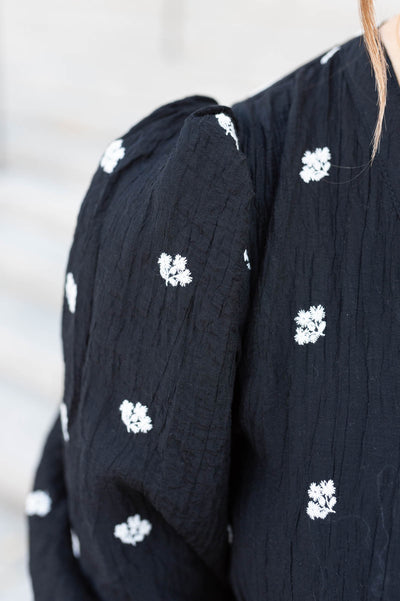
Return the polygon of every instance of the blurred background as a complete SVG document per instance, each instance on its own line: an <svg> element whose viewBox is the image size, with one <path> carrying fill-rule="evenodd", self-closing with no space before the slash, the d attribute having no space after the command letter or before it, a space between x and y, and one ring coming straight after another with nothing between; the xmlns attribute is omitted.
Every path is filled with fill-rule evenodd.
<svg viewBox="0 0 400 601"><path fill-rule="evenodd" d="M201 0L50 0L0 0L0 435L0 597L2 601L29 601L33 598L27 568L27 537L24 504L48 429L56 415L62 394L63 368L61 341L61 314L66 263L78 209L105 147L114 139L124 134L131 126L160 105L188 95L202 94L214 97L221 104L231 104L261 90L310 59L362 32L356 0ZM400 11L400 0L380 0L376 2L378 22Z"/></svg>

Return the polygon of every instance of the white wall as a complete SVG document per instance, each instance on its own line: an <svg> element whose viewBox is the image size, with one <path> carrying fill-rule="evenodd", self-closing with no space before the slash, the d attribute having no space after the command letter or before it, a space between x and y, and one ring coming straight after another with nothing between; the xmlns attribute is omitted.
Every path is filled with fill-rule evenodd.
<svg viewBox="0 0 400 601"><path fill-rule="evenodd" d="M145 0L2 0L0 32L0 480L0 596L3 601L20 601L31 598L26 573L26 536L23 507L43 441L62 394L62 364L60 327L65 265L77 211L95 167L106 145L159 105L184 96L198 93L212 96L220 103L229 104L251 95L332 46L361 33L356 0L241 0ZM377 1L379 22L400 10L400 0Z"/></svg>

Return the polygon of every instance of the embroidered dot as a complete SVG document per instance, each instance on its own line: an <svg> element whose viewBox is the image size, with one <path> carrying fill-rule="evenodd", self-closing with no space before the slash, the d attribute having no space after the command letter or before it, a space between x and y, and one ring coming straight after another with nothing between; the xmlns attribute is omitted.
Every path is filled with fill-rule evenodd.
<svg viewBox="0 0 400 601"><path fill-rule="evenodd" d="M147 414L148 407L138 402L135 405L131 402L125 399L121 404L119 408L121 415L121 419L126 426L128 432L138 433L141 432L145 433L152 429L152 420Z"/></svg>
<svg viewBox="0 0 400 601"><path fill-rule="evenodd" d="M170 284L176 287L179 283L182 287L188 284L192 281L191 272L186 267L187 259L179 254L176 254L173 262L170 254L163 252L158 259L160 274L166 281L166 285Z"/></svg>
<svg viewBox="0 0 400 601"><path fill-rule="evenodd" d="M337 513L333 509L337 501L335 495L334 497L336 491L333 480L327 480L329 481L322 480L318 485L314 482L311 483L308 490L308 494L311 500L308 503L306 512L310 518L314 520L316 518L325 519L329 513Z"/></svg>
<svg viewBox="0 0 400 601"><path fill-rule="evenodd" d="M63 437L65 442L69 441L68 422L68 416L66 404L63 401L60 405L60 419Z"/></svg>
<svg viewBox="0 0 400 601"><path fill-rule="evenodd" d="M231 544L232 544L233 540L233 530L231 524L229 524L227 525L227 529L228 543Z"/></svg>
<svg viewBox="0 0 400 601"><path fill-rule="evenodd" d="M249 270L250 268L251 270L250 261L249 263L249 258L247 249L245 249L243 254L244 260Z"/></svg>
<svg viewBox="0 0 400 601"><path fill-rule="evenodd" d="M126 544L136 545L136 543L142 541L146 535L150 533L152 526L150 522L146 519L142 519L138 513L133 516L129 516L125 522L115 525L114 532L114 536Z"/></svg>
<svg viewBox="0 0 400 601"><path fill-rule="evenodd" d="M232 120L229 116L222 112L215 115L217 119L220 126L225 130L226 134L227 135L231 135L232 137L235 141L237 149L239 149L239 144L237 136Z"/></svg>
<svg viewBox="0 0 400 601"><path fill-rule="evenodd" d="M327 323L323 319L325 316L325 311L322 305L316 306L310 306L308 312L302 309L298 311L298 313L294 319L298 326L296 329L295 340L300 346L308 343L315 343L320 336L325 336L324 331Z"/></svg>
<svg viewBox="0 0 400 601"><path fill-rule="evenodd" d="M311 181L319 181L324 177L329 175L328 171L329 171L331 165L330 161L331 157L330 149L326 146L322 148L318 147L314 151L306 150L302 158L303 167L299 174L303 181L307 183Z"/></svg>
<svg viewBox="0 0 400 601"><path fill-rule="evenodd" d="M320 63L322 64L326 64L330 59L341 47L340 45L336 45L320 58Z"/></svg>
<svg viewBox="0 0 400 601"><path fill-rule="evenodd" d="M111 173L114 169L119 161L125 156L125 149L123 145L123 141L121 138L111 142L105 151L102 157L100 164L103 169L106 173Z"/></svg>
<svg viewBox="0 0 400 601"><path fill-rule="evenodd" d="M46 491L40 490L30 491L26 498L25 505L25 511L28 516L36 515L42 517L46 516L50 512L52 504L52 499Z"/></svg>
<svg viewBox="0 0 400 601"><path fill-rule="evenodd" d="M69 271L66 276L65 292L70 312L74 314L76 306L77 290L77 285L75 282L73 274Z"/></svg>
<svg viewBox="0 0 400 601"><path fill-rule="evenodd" d="M71 528L70 532L71 538L71 545L73 554L75 558L79 558L81 553L80 552L80 542L78 537L76 533Z"/></svg>

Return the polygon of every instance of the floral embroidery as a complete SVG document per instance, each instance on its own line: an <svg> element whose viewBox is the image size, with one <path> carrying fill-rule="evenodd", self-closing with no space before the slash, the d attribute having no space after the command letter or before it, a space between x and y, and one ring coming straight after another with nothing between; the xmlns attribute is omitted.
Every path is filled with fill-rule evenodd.
<svg viewBox="0 0 400 601"><path fill-rule="evenodd" d="M136 433L141 432L145 433L152 429L152 420L147 414L148 407L138 402L135 405L131 402L125 399L121 404L119 408L121 412L121 419L126 426L128 432L130 431Z"/></svg>
<svg viewBox="0 0 400 601"><path fill-rule="evenodd" d="M176 254L171 266L172 256L164 252L158 257L158 262L161 276L166 280L166 286L169 283L174 286L180 285L184 286L192 281L191 272L186 267L186 263L187 259L179 254Z"/></svg>
<svg viewBox="0 0 400 601"><path fill-rule="evenodd" d="M336 503L336 498L334 495L336 491L333 480L327 480L329 481L322 480L318 485L314 482L311 483L307 493L312 500L309 500L306 512L311 519L320 518L324 519L330 513L336 513L332 508Z"/></svg>
<svg viewBox="0 0 400 601"><path fill-rule="evenodd" d="M227 135L231 135L235 141L237 149L239 149L239 145L237 136L234 127L232 120L229 116L222 112L215 115L217 119L220 126L225 130L226 134Z"/></svg>
<svg viewBox="0 0 400 601"><path fill-rule="evenodd" d="M121 160L125 155L125 149L123 145L123 141L121 138L111 142L105 151L100 162L101 166L106 173L111 173L114 169L120 159Z"/></svg>
<svg viewBox="0 0 400 601"><path fill-rule="evenodd" d="M247 249L245 249L243 254L244 258L244 262L245 261L248 268L249 269L251 269L250 262L249 263L249 258Z"/></svg>
<svg viewBox="0 0 400 601"><path fill-rule="evenodd" d="M322 64L324 64L328 62L329 60L341 47L342 46L339 45L335 46L331 49L325 54L321 57L320 62Z"/></svg>
<svg viewBox="0 0 400 601"><path fill-rule="evenodd" d="M320 336L325 336L324 331L327 323L323 319L325 316L325 311L323 305L319 305L316 307L311 305L308 311L303 310L299 310L297 315L294 319L298 326L296 329L295 340L299 345L303 345L307 343L315 343Z"/></svg>
<svg viewBox="0 0 400 601"><path fill-rule="evenodd" d="M233 530L231 524L228 524L227 527L228 543L231 544L232 544L233 540Z"/></svg>
<svg viewBox="0 0 400 601"><path fill-rule="evenodd" d="M302 169L299 173L304 182L308 183L311 181L319 181L324 177L329 175L328 172L331 165L330 161L331 155L329 148L325 146L322 148L316 148L312 153L310 150L306 150L302 158L302 161L304 165Z"/></svg>
<svg viewBox="0 0 400 601"><path fill-rule="evenodd" d="M72 551L75 558L79 558L80 556L80 542L78 537L75 532L72 529L70 530Z"/></svg>
<svg viewBox="0 0 400 601"><path fill-rule="evenodd" d="M36 515L42 517L48 514L51 510L52 500L47 492L42 490L30 491L26 498L25 507L25 511L28 516Z"/></svg>
<svg viewBox="0 0 400 601"><path fill-rule="evenodd" d="M60 418L62 430L64 441L69 441L68 422L68 416L66 404L63 401L60 405Z"/></svg>
<svg viewBox="0 0 400 601"><path fill-rule="evenodd" d="M136 543L143 540L145 536L150 533L152 526L147 519L142 519L138 513L133 516L129 516L126 522L116 525L114 529L114 536L126 544L136 545Z"/></svg>
<svg viewBox="0 0 400 601"><path fill-rule="evenodd" d="M77 284L76 284L72 273L68 271L66 278L65 290L69 308L72 314L75 312L76 305L77 289Z"/></svg>

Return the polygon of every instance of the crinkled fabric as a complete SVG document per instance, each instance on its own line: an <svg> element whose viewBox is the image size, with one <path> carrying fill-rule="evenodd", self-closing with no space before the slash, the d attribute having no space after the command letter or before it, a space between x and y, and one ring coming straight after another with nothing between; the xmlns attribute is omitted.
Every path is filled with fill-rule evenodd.
<svg viewBox="0 0 400 601"><path fill-rule="evenodd" d="M398 601L400 588L400 198L400 87L387 54L389 80L385 123L379 153L370 166L371 142L378 112L374 78L362 36L357 36L308 62L260 92L228 107L207 96L190 96L162 106L111 143L102 156L81 205L66 268L62 326L65 378L63 400L45 444L26 505L29 525L29 568L36 601Z"/></svg>

